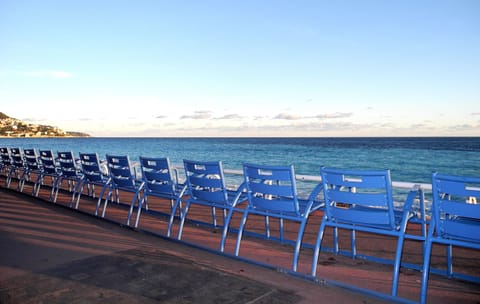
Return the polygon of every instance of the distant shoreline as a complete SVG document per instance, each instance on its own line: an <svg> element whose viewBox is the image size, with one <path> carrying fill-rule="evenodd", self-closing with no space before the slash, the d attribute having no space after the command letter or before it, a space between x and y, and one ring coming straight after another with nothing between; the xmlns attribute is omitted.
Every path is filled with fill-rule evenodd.
<svg viewBox="0 0 480 304"><path fill-rule="evenodd" d="M0 138L5 139L3 138L12 139L32 139L51 138L91 138L94 137L89 135L87 136L31 136L27 137L21 136L8 136L0 135Z"/></svg>

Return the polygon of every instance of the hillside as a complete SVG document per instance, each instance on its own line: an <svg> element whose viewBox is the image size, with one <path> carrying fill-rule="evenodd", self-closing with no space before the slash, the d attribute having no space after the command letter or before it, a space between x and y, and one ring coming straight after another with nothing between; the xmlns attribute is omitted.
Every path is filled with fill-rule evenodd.
<svg viewBox="0 0 480 304"><path fill-rule="evenodd" d="M0 112L0 137L89 137L90 135L84 133L71 131L65 131L53 126L34 124L28 123L21 120L10 117L4 113Z"/></svg>

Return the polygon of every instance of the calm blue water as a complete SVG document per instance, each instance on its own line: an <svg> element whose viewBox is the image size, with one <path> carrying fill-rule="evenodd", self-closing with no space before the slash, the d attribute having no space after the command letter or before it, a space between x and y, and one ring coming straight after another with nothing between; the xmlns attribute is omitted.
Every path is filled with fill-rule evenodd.
<svg viewBox="0 0 480 304"><path fill-rule="evenodd" d="M318 175L321 166L363 169L390 169L394 181L429 183L432 172L436 171L449 174L480 176L480 137L443 138L436 137L432 138L54 138L36 139L30 138L0 139L0 146L16 147L59 150L71 150L75 153L82 152L97 152L101 157L108 153L113 154L128 154L132 160L137 160L139 155L146 156L169 157L173 164L181 164L183 159L206 160L222 160L225 168L232 169L241 169L242 162L248 162L268 164L294 164L297 174Z"/></svg>

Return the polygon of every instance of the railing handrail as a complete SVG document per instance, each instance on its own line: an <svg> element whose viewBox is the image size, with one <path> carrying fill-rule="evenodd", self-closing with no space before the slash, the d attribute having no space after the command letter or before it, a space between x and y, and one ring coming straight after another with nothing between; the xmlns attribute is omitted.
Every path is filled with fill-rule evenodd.
<svg viewBox="0 0 480 304"><path fill-rule="evenodd" d="M427 183L420 183L404 182L392 181L392 187L397 188L407 189L420 188L424 190L430 190L432 189L432 185ZM320 182L322 181L321 176L311 175L296 174L296 179L298 180L316 182ZM224 172L230 174L238 175L242 175L244 171L232 169L224 169Z"/></svg>

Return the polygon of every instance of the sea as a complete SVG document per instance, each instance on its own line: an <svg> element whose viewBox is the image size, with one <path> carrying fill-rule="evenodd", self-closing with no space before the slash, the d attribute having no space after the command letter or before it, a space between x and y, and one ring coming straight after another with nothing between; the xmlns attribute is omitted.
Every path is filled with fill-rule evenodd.
<svg viewBox="0 0 480 304"><path fill-rule="evenodd" d="M43 149L50 149L54 151L73 151L76 155L80 152L96 152L102 159L107 154L128 155L133 162L138 161L138 156L169 157L172 164L181 166L184 159L207 161L220 160L225 169L240 170L243 162L265 164L281 165L294 164L295 174L318 176L321 166L354 169L390 169L393 181L430 184L432 172L456 175L480 176L480 137L405 137L299 138L257 138L253 137L245 138L117 138L90 137L88 138L0 138L0 146ZM306 194L312 185L300 185L301 191ZM239 185L241 176L232 177L231 183Z"/></svg>

